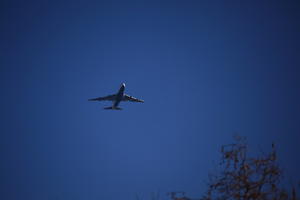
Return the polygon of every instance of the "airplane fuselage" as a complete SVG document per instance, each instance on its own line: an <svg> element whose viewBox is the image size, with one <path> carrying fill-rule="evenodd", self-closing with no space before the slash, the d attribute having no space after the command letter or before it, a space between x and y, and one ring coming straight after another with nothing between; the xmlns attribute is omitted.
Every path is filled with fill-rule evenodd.
<svg viewBox="0 0 300 200"><path fill-rule="evenodd" d="M113 104L113 106L114 108L118 106L118 104L122 101L124 94L125 88L125 84L123 83L120 88L117 94L116 99Z"/></svg>

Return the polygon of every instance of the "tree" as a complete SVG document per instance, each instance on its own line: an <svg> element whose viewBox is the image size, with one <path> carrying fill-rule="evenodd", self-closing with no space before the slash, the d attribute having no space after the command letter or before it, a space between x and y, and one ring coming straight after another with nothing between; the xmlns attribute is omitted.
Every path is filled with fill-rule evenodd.
<svg viewBox="0 0 300 200"><path fill-rule="evenodd" d="M219 175L211 176L208 186L208 190L202 199L205 200L296 200L296 192L293 187L291 194L279 186L283 173L277 162L277 156L274 143L272 145L272 149L270 153L259 156L250 156L248 150L247 144L244 138L236 137L237 143L222 146L221 151L222 156L220 164L221 170Z"/></svg>

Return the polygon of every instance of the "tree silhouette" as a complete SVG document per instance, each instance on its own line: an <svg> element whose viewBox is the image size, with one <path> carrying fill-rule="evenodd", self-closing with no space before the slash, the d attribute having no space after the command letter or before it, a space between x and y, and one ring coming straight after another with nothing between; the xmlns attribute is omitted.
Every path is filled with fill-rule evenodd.
<svg viewBox="0 0 300 200"><path fill-rule="evenodd" d="M221 151L222 156L220 164L221 170L219 175L211 176L208 186L208 189L202 199L205 200L279 200L297 200L295 188L292 189L291 194L282 188L280 183L283 173L277 162L277 156L274 143L272 145L272 149L270 153L266 154L263 153L259 156L250 156L245 138L236 137L237 143L222 146Z"/></svg>

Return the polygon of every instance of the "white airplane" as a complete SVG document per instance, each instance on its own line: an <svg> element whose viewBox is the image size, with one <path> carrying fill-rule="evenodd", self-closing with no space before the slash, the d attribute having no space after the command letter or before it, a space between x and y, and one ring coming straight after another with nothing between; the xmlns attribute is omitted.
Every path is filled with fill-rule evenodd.
<svg viewBox="0 0 300 200"><path fill-rule="evenodd" d="M122 83L119 90L116 94L110 95L104 97L100 97L91 99L88 100L91 101L105 101L103 100L113 101L113 105L110 107L105 107L104 109L121 110L123 109L119 107L118 106L121 101L143 102L141 103L145 102L144 101L128 95L124 93L125 89L125 83Z"/></svg>

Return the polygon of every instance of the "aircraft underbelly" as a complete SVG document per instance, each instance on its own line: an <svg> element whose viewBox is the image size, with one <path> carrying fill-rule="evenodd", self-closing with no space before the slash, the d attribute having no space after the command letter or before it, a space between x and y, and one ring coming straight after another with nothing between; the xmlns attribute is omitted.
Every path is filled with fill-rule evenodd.
<svg viewBox="0 0 300 200"><path fill-rule="evenodd" d="M116 107L118 106L123 97L123 93L119 94L118 94L114 103L113 106Z"/></svg>

